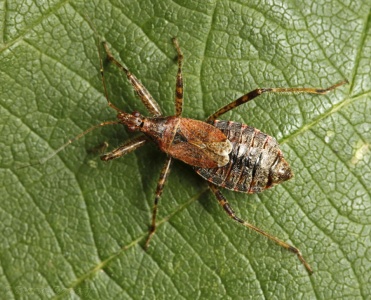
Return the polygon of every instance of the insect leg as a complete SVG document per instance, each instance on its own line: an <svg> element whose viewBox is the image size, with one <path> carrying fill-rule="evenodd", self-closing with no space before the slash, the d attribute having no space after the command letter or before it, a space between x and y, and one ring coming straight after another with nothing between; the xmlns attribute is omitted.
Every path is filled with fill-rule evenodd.
<svg viewBox="0 0 371 300"><path fill-rule="evenodd" d="M162 114L161 110L158 104L153 98L148 91L138 79L126 68L119 63L113 56L106 42L102 42L107 55L108 60L114 63L118 68L126 73L127 77L137 94L152 116L161 116Z"/></svg>
<svg viewBox="0 0 371 300"><path fill-rule="evenodd" d="M152 215L152 220L148 236L145 245L145 249L148 249L149 245L150 242L156 230L156 220L158 204L160 198L163 191L164 185L168 176L170 172L170 168L172 163L172 157L168 156L166 161L161 171L159 179L157 186Z"/></svg>
<svg viewBox="0 0 371 300"><path fill-rule="evenodd" d="M236 216L233 210L226 199L215 185L209 183L210 188L225 211L232 219L246 227L247 227L262 235L275 242L280 246L296 254L307 270L310 275L313 271L302 255L299 249L283 241L282 241L266 232L251 224L243 220Z"/></svg>
<svg viewBox="0 0 371 300"><path fill-rule="evenodd" d="M134 138L126 142L122 145L108 153L105 154L101 156L101 160L106 161L114 159L125 155L133 151L142 146L148 141L146 137L147 136L141 135L139 136Z"/></svg>
<svg viewBox="0 0 371 300"><path fill-rule="evenodd" d="M182 69L183 55L176 37L174 37L173 40L174 45L177 51L178 57L178 69L176 83L175 104L175 113L176 117L181 116L182 112L183 104L183 82Z"/></svg>
<svg viewBox="0 0 371 300"><path fill-rule="evenodd" d="M216 120L220 116L229 111L237 107L238 106L250 101L264 93L298 93L321 94L325 94L334 89L347 83L348 83L347 79L340 82L329 87L324 89L322 88L259 88L252 91L242 96L236 100L232 102L221 108L207 118L205 122L210 122Z"/></svg>

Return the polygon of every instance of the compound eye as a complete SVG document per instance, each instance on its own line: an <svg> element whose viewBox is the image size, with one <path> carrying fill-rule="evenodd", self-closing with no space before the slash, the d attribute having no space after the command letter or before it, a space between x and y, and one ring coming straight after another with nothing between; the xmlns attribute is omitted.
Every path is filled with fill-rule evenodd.
<svg viewBox="0 0 371 300"><path fill-rule="evenodd" d="M141 116L139 112L138 111L134 111L133 110L132 115L136 117L140 117Z"/></svg>

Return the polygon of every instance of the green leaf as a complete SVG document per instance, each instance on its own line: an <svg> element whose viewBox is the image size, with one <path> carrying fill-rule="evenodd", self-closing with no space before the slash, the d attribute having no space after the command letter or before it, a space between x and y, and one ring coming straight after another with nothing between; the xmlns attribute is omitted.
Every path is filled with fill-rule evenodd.
<svg viewBox="0 0 371 300"><path fill-rule="evenodd" d="M0 175L0 294L6 299L132 299L329 299L334 298L367 299L371 293L371 199L370 194L371 162L371 30L370 3L359 0L345 2L321 0L308 4L288 0L283 2L245 1L168 1L70 1L5 1L0 9L1 168ZM109 126L94 131L41 164L33 163L48 157L69 139L98 123L115 119L116 114L106 103L100 78L96 37L89 23L90 18L95 25L101 39L107 41L116 57L136 75L159 103L166 115L173 114L176 69L176 53L170 38L177 36L184 54L185 103L184 116L202 120L225 104L258 87L326 87L346 78L351 82L326 95L265 95L224 115L223 119L246 123L276 137L295 174L292 180L258 195L250 195L223 190L237 215L300 249L316 273L310 277L296 256L231 220L219 206L203 180L187 165L175 163L161 199L158 220L160 225L147 252L142 249L148 229L157 181L165 155L149 145L110 163L100 161L99 154L88 151L107 140L110 150L134 135L121 126ZM105 64L107 89L111 101L125 111L146 111L121 71Z"/></svg>

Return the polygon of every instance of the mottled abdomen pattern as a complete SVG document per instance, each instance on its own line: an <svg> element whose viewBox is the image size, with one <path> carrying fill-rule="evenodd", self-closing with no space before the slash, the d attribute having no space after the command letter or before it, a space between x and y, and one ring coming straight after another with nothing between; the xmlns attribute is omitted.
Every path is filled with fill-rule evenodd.
<svg viewBox="0 0 371 300"><path fill-rule="evenodd" d="M212 124L223 132L233 145L233 149L229 155L229 160L228 164L222 167L209 169L195 167L196 172L205 179L219 186L236 191L248 193L258 193L270 187L275 184L288 179L292 177L291 171L283 156L278 144L274 138L264 133L253 127L244 124L228 121L215 120ZM277 171L279 176L286 172L286 178L277 178ZM282 171L282 163L284 163L286 169Z"/></svg>

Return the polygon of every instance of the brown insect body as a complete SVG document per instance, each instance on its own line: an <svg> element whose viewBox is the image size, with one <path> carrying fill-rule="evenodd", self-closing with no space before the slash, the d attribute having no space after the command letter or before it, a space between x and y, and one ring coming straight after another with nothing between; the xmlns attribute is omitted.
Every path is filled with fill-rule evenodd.
<svg viewBox="0 0 371 300"><path fill-rule="evenodd" d="M118 119L132 131L141 131L157 144L160 150L194 167L197 173L208 181L219 186L236 191L248 193L257 193L289 179L293 176L289 165L284 158L277 142L274 138L250 126L236 122L216 120L211 124L196 120L174 116L146 118L136 112L130 114L123 112L118 114Z"/></svg>
<svg viewBox="0 0 371 300"><path fill-rule="evenodd" d="M233 148L229 155L229 162L224 166L217 168L209 169L202 167L195 168L196 172L205 179L214 184L231 190L248 193L258 193L277 184L292 178L293 174L289 165L284 158L277 142L274 138L264 133L253 127L243 124L230 121L224 121L216 120L211 124L222 131L232 144Z"/></svg>

